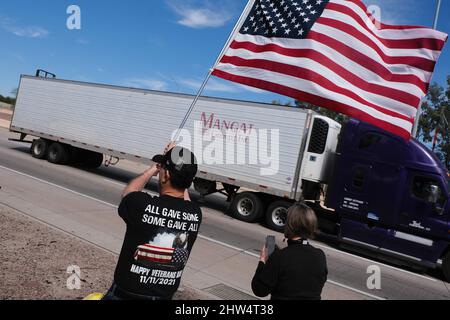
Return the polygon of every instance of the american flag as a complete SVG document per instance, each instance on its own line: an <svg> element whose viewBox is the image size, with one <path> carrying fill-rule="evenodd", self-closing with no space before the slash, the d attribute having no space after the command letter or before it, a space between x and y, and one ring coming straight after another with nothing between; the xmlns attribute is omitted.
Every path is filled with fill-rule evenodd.
<svg viewBox="0 0 450 320"><path fill-rule="evenodd" d="M447 39L447 34L424 27L387 25L375 20L360 0L256 0L244 23L214 70L213 75L232 81L274 92L330 109L370 123L403 137L409 139L421 100L427 92L436 63Z"/></svg>
<svg viewBox="0 0 450 320"><path fill-rule="evenodd" d="M165 248L152 245L148 244L140 245L133 256L136 261L145 261L154 263L165 264L173 264L184 265L187 263L189 256L189 250L182 248Z"/></svg>
<svg viewBox="0 0 450 320"><path fill-rule="evenodd" d="M170 264L172 261L174 250L173 248L167 248L159 247L148 244L143 245L139 246L135 253L134 258L137 261L146 261L155 263L166 264Z"/></svg>

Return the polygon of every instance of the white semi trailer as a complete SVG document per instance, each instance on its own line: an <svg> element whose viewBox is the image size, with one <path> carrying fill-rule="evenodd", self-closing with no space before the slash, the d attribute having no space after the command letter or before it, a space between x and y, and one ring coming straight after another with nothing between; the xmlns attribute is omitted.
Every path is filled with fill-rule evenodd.
<svg viewBox="0 0 450 320"><path fill-rule="evenodd" d="M220 192L226 194L231 203L230 210L235 217L249 223L264 217L269 227L278 230L283 228L286 208L301 198L316 200L320 197L321 185L326 184L330 178L341 127L337 122L305 110L258 103L201 97L185 128L192 138L203 139L203 148L197 150L190 145L199 160L199 172L194 184L196 190L204 195ZM9 131L21 134L21 141L28 135L35 137L30 151L34 158L47 160L56 164L75 164L93 167L101 167L105 156L111 159L126 159L149 164L153 156L159 153L170 139L193 100L193 96L181 94L145 90L31 76L21 76L16 105ZM230 131L240 132L232 140L223 142L226 153L233 149L235 157L246 161L235 163L229 159L214 162L206 156L208 148L208 132L222 132L225 138ZM261 174L265 164L248 160L260 156L261 152L272 153L272 160L277 161L275 174ZM265 147L261 142L263 133L266 128L269 144ZM250 138L253 133L259 134L259 144L254 144ZM198 135L199 127L204 136ZM272 142L271 137L280 138Z"/></svg>

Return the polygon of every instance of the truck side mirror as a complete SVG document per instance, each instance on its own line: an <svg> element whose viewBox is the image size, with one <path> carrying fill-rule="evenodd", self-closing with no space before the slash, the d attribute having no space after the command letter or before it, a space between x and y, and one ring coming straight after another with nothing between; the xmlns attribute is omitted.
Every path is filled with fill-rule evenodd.
<svg viewBox="0 0 450 320"><path fill-rule="evenodd" d="M434 185L430 185L430 188L428 198L428 202L429 202L435 205L438 203L440 196L440 190L438 186Z"/></svg>
<svg viewBox="0 0 450 320"><path fill-rule="evenodd" d="M435 211L437 215L442 216L444 215L444 211L445 205L443 208L442 206L438 204L434 204L433 206Z"/></svg>

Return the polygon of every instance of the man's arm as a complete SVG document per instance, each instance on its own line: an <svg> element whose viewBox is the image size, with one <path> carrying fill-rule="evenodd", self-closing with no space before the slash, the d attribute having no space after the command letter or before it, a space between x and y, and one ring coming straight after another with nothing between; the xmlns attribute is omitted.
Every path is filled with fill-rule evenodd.
<svg viewBox="0 0 450 320"><path fill-rule="evenodd" d="M154 165L138 177L131 181L127 186L123 192L122 197L123 198L124 198L131 193L136 192L141 192L152 177L157 176L159 172L159 167L158 165Z"/></svg>

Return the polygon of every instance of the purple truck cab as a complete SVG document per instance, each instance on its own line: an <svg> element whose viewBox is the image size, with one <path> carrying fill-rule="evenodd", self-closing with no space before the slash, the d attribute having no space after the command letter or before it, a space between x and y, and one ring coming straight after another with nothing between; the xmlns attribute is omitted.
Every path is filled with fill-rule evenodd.
<svg viewBox="0 0 450 320"><path fill-rule="evenodd" d="M450 282L450 182L449 173L433 153L417 140L408 141L365 123L354 120L350 120L342 131L337 152L333 178L329 186L326 203L327 207L334 208L339 218L338 238L342 243L365 248L382 256L390 257L405 263L434 268L441 264L446 277Z"/></svg>

